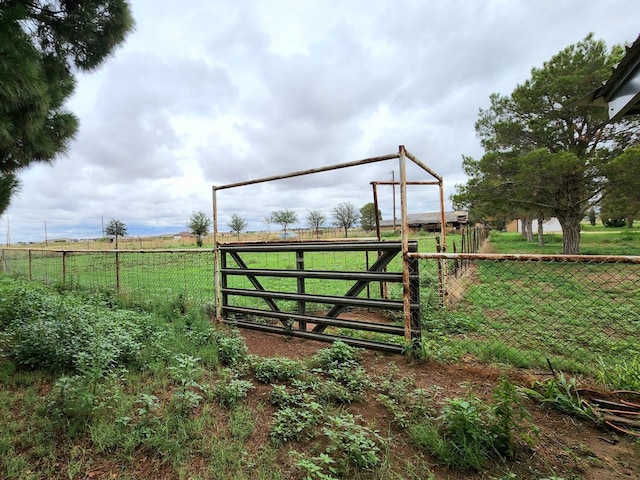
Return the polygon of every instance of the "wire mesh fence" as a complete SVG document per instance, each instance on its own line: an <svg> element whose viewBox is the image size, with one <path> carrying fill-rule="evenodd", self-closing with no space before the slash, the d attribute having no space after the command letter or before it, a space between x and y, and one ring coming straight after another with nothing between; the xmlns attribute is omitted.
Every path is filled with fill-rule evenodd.
<svg viewBox="0 0 640 480"><path fill-rule="evenodd" d="M593 374L600 369L625 363L640 355L640 257L477 255L420 255L423 338L428 350L433 356L444 359L469 357L482 361L502 363L518 367L550 367L561 370ZM448 272L444 285L438 281L438 270Z"/></svg>
<svg viewBox="0 0 640 480"><path fill-rule="evenodd" d="M11 275L46 283L99 291L114 292L123 297L132 299L139 303L153 303L172 300L178 297L186 304L205 304L214 302L214 272L213 253L212 249L115 251L111 250L105 251L40 250L30 249L3 249L1 254L2 270Z"/></svg>
<svg viewBox="0 0 640 480"><path fill-rule="evenodd" d="M455 254L409 254L419 259L422 339L425 352L434 359L451 360L467 359L529 368L552 367L559 370L593 374L599 369L618 366L640 357L640 257L560 256ZM213 249L118 251L67 251L6 248L0 252L3 273L52 284L64 284L85 289L116 292L139 302L160 302L180 298L185 304L213 304L215 298ZM368 263L367 259L351 252L346 256L333 251L326 257L308 257L308 267L320 270L330 265L336 269L346 269L350 263ZM276 264L281 268L295 268L292 258L259 253L268 257L247 258L251 266ZM399 298L401 292L395 284L387 293L392 298ZM378 298L381 290L373 288L367 295ZM320 282L312 287L320 292L324 284ZM293 286L273 285L276 290Z"/></svg>

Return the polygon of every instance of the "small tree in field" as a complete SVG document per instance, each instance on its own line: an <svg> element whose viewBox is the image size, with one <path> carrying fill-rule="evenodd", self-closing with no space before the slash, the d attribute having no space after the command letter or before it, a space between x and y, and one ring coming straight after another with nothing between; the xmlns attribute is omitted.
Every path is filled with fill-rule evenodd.
<svg viewBox="0 0 640 480"><path fill-rule="evenodd" d="M315 210L309 211L306 218L307 224L311 229L315 232L316 238L319 238L320 229L323 227L326 222L326 216L322 212Z"/></svg>
<svg viewBox="0 0 640 480"><path fill-rule="evenodd" d="M273 222L281 225L283 229L284 236L286 239L288 226L297 222L298 220L296 212L292 210L286 209L272 212L271 217Z"/></svg>
<svg viewBox="0 0 640 480"><path fill-rule="evenodd" d="M374 203L371 202L364 205L360 210L360 219L361 227L367 232L374 230L376 226L376 212ZM380 211L378 212L378 218L382 219Z"/></svg>
<svg viewBox="0 0 640 480"><path fill-rule="evenodd" d="M105 235L115 237L115 246L118 250L118 237L127 235L127 228L125 224L119 220L111 218L107 223L105 230Z"/></svg>
<svg viewBox="0 0 640 480"><path fill-rule="evenodd" d="M354 205L348 202L344 202L339 204L333 209L334 223L337 227L343 228L345 233L345 238L348 237L348 229L354 226L359 221L359 215L358 211Z"/></svg>
<svg viewBox="0 0 640 480"><path fill-rule="evenodd" d="M243 218L233 213L231 220L228 225L231 230L237 234L238 241L240 239L240 233L245 229L247 225L247 221Z"/></svg>
<svg viewBox="0 0 640 480"><path fill-rule="evenodd" d="M588 215L589 217L589 221L591 226L595 226L596 224L596 214L594 206L590 207Z"/></svg>
<svg viewBox="0 0 640 480"><path fill-rule="evenodd" d="M202 237L207 234L211 225L211 221L204 211L199 211L193 213L190 218L188 226L191 232L196 238L196 242L198 247L202 247L203 244Z"/></svg>

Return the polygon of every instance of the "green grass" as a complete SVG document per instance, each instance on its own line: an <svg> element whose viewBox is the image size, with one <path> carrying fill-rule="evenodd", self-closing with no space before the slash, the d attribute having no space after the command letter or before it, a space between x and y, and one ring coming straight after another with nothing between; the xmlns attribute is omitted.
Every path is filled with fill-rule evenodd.
<svg viewBox="0 0 640 480"><path fill-rule="evenodd" d="M635 256L640 255L640 228L607 228L603 226L593 226L583 223L581 226L580 247L581 254L588 255L624 255ZM552 233L544 234L544 246L538 246L537 235L534 234L534 242L529 242L519 233L493 232L490 236L491 250L500 253L562 254L562 233Z"/></svg>
<svg viewBox="0 0 640 480"><path fill-rule="evenodd" d="M504 262L480 262L465 285L460 299L445 310L437 309L437 264L433 261L420 261L421 301L423 313L424 355L430 358L453 361L470 354L482 361L522 367L547 367L549 360L555 367L600 376L597 366L601 362L624 371L622 362L640 350L636 318L640 305L637 265L627 264ZM198 305L214 305L212 252L120 253L120 297L114 297L115 269L113 253L67 254L65 289L80 287L103 292L105 300L115 304L133 306L146 310L162 310L165 318ZM581 243L583 253L602 255L637 254L640 250L640 231L633 229L612 229L584 224ZM561 234L545 234L545 246L541 247L516 233L491 232L490 250L502 253L535 253L558 254L562 248ZM367 261L364 252L305 253L305 269L361 270L375 261L372 253ZM62 255L54 252L32 253L31 275L60 286L62 281ZM294 253L244 253L242 259L250 268L295 269L296 261ZM354 282L306 280L305 287L308 293L342 296ZM28 275L28 260L24 253L6 250L5 257L10 273L24 277ZM260 277L264 289L278 291L297 291L296 280ZM337 334L390 342L405 342L401 337L341 329ZM415 235L421 252L435 252L435 237L431 235ZM244 297L232 297L233 304L263 308L263 300ZM229 286L253 289L246 277L230 277ZM297 303L277 300L278 307L284 311L295 311ZM402 285L390 284L390 298L401 299ZM400 259L396 257L389 267L389 271L401 271ZM374 286L360 295L380 296L379 289ZM326 310L326 305L309 305L308 309ZM449 249L460 237L449 235Z"/></svg>
<svg viewBox="0 0 640 480"><path fill-rule="evenodd" d="M612 371L625 371L629 360L640 354L640 339L637 313L640 309L640 270L637 264L582 262L578 263L544 262L480 261L467 279L462 299L443 312L427 311L425 325L427 355L456 360L469 353L486 362L496 362L521 367L547 367L549 362L557 369L602 376L600 364ZM621 229L612 231L607 230L584 234L582 243L592 254L609 255L616 253L640 252L640 234ZM560 253L553 250L561 247L561 237L555 234L545 235L548 244L539 248L536 242L529 243L519 234L493 232L490 238L490 250L502 253ZM437 348L439 341L444 347Z"/></svg>

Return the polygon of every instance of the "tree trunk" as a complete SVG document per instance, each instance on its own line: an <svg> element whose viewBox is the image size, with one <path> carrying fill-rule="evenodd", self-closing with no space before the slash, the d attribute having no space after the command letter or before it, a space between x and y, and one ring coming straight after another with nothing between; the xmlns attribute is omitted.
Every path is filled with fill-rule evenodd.
<svg viewBox="0 0 640 480"><path fill-rule="evenodd" d="M532 242L533 240L532 224L532 220L531 218L527 218L523 220L523 234L525 235L527 242Z"/></svg>
<svg viewBox="0 0 640 480"><path fill-rule="evenodd" d="M627 217L626 222L628 228L631 229L633 228L633 223L634 219L633 216L629 216L631 217Z"/></svg>
<svg viewBox="0 0 640 480"><path fill-rule="evenodd" d="M563 233L563 254L568 255L580 255L580 225L581 215L570 216L568 215L564 217L558 217Z"/></svg>
<svg viewBox="0 0 640 480"><path fill-rule="evenodd" d="M544 229L543 224L544 218L545 217L541 216L537 219L537 228L538 246L542 247L545 244L544 239Z"/></svg>
<svg viewBox="0 0 640 480"><path fill-rule="evenodd" d="M348 238L348 227L346 227L344 228L345 234L345 238Z"/></svg>

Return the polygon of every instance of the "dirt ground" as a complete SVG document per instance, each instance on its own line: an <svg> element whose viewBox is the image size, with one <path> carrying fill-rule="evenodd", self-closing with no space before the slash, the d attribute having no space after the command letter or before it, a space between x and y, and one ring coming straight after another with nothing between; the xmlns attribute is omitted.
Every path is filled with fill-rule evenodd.
<svg viewBox="0 0 640 480"><path fill-rule="evenodd" d="M533 447L526 447L510 464L494 465L486 472L471 474L457 472L437 466L437 462L400 439L393 447L393 454L407 458L415 455L425 457L437 479L501 479L506 470L517 473L517 478L534 478L557 477L567 479L603 480L624 479L640 479L640 442L636 439L616 434L548 408L543 408L531 401L525 405L531 414L533 421L540 431ZM481 398L489 398L501 372L496 369L471 362L446 366L438 363L413 361L403 356L367 351L363 355L363 364L369 375L379 375L387 372L394 364L403 375L412 375L416 380L416 387L425 388L435 385L441 388L441 398L449 398L465 395L470 385L474 394ZM251 354L263 357L287 357L293 359L302 359L310 357L318 350L327 347L326 343L297 338L286 338L279 335L247 330L241 330ZM383 430L391 427L391 415L373 399L367 397L362 401L351 405L350 409ZM530 386L532 381L545 378L546 372L515 371L508 374L514 383L524 386ZM268 418L256 431L253 440L254 448L260 448L260 442L268 440ZM261 394L258 390L257 395L269 395L266 389Z"/></svg>

